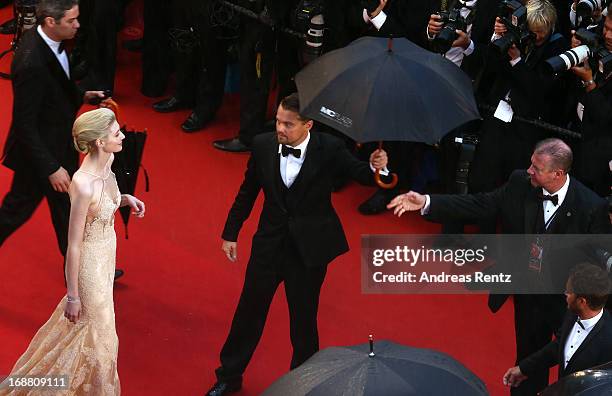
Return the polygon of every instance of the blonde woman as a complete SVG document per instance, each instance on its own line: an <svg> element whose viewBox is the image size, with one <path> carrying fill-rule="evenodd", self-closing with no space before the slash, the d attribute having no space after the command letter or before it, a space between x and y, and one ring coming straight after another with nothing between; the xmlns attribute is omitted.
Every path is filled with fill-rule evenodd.
<svg viewBox="0 0 612 396"><path fill-rule="evenodd" d="M113 282L115 267L116 238L114 228L114 213L121 206L129 205L137 217L143 217L145 213L145 203L130 195L120 194L111 166L115 153L121 151L124 137L112 111L104 108L83 113L75 122L72 131L75 146L85 157L78 171L74 174L69 190L71 202L66 269L67 293L45 325L38 331L27 350L16 363L10 375L0 387L0 395L28 395L32 388L18 387L15 381L24 376L42 376L53 378L63 375L65 388L61 390L54 384L43 389L49 394L74 395L88 394L97 395L120 395L120 386L117 369L118 340L115 328L113 297Z"/></svg>

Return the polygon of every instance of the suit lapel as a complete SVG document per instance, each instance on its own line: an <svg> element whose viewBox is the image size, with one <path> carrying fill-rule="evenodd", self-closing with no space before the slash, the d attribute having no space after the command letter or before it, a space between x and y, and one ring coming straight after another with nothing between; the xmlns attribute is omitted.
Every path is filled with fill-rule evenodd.
<svg viewBox="0 0 612 396"><path fill-rule="evenodd" d="M597 335L601 330L603 326L604 322L607 318L608 312L604 309L603 315L580 345L568 363L566 368L570 366L573 362L576 357L580 354ZM565 343L561 344L565 346Z"/></svg>
<svg viewBox="0 0 612 396"><path fill-rule="evenodd" d="M567 194L563 202L556 211L555 216L551 223L549 227L549 233L557 233L558 230L562 232L559 233L567 233L567 224L568 222L574 214L573 212L575 207L575 194L576 196L575 182L574 184L570 178Z"/></svg>
<svg viewBox="0 0 612 396"><path fill-rule="evenodd" d="M52 74L55 79L59 82L71 99L74 97L74 82L70 79L69 79L59 61L51 49L40 35L38 32L33 32L37 38L38 45L41 49L44 59L45 63L47 63Z"/></svg>
<svg viewBox="0 0 612 396"><path fill-rule="evenodd" d="M279 184L282 180L280 173L279 157L278 148L278 142L273 134L272 137L266 147L266 152L262 155L265 159L264 164L263 174L268 183L271 183L269 190L273 193L275 201L280 203L281 207L285 207L285 200L281 198L281 193Z"/></svg>

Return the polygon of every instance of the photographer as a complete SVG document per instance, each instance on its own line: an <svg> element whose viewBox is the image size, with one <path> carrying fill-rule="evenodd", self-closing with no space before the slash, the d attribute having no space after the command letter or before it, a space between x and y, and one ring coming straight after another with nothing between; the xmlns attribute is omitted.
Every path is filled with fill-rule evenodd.
<svg viewBox="0 0 612 396"><path fill-rule="evenodd" d="M611 179L608 164L612 157L612 82L612 76L602 74L597 67L597 63L591 58L582 64L571 68L575 78L571 93L567 112L572 114L573 118L571 127L581 133L583 137L577 148L577 159L574 171L577 178L600 195L605 196L610 194ZM604 22L602 36L602 43L608 51L612 51L612 17L610 13L612 5L610 5ZM578 47L583 44L575 35L572 39L572 48Z"/></svg>
<svg viewBox="0 0 612 396"><path fill-rule="evenodd" d="M509 9L504 17L496 19L492 43L487 49L487 70L494 74L495 78L486 102L496 107L495 114L485 117L481 133L481 140L476 152L470 175L470 183L474 191L491 191L497 186L498 182L508 177L513 169L525 168L529 165L531 152L536 142L548 136L547 132L537 127L515 120L514 115L530 119L542 120L554 123L561 107L562 90L563 86L559 80L545 70L545 61L549 58L558 55L568 47L567 39L554 31L556 19L556 8L547 0L529 0L525 9L516 1L503 2ZM504 20L510 26L513 19L523 19L509 32ZM483 231L495 233L495 224L492 220Z"/></svg>

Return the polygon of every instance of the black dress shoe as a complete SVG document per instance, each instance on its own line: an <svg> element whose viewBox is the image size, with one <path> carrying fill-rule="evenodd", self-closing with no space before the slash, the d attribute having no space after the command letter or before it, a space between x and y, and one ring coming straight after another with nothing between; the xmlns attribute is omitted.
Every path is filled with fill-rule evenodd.
<svg viewBox="0 0 612 396"><path fill-rule="evenodd" d="M175 111L180 109L187 108L188 106L175 97L174 96L160 101L153 104L153 109L158 112L163 113L167 113Z"/></svg>
<svg viewBox="0 0 612 396"><path fill-rule="evenodd" d="M187 133L192 133L200 130L204 128L207 123L211 120L211 117L201 117L193 111L181 126L182 130Z"/></svg>
<svg viewBox="0 0 612 396"><path fill-rule="evenodd" d="M225 395L239 391L243 385L240 383L233 383L218 381L210 388L206 394L206 396L220 396Z"/></svg>
<svg viewBox="0 0 612 396"><path fill-rule="evenodd" d="M221 150L231 152L247 152L251 150L249 146L248 146L243 143L237 138L233 138L227 139L214 141L213 144L214 147Z"/></svg>
<svg viewBox="0 0 612 396"><path fill-rule="evenodd" d="M381 213L386 210L386 205L390 202L396 191L394 190L388 190L378 189L372 196L365 201L358 207L358 211L362 214L367 215L372 215Z"/></svg>
<svg viewBox="0 0 612 396"><path fill-rule="evenodd" d="M16 32L16 21L14 18L5 22L0 25L0 33L3 34L8 35L15 34Z"/></svg>
<svg viewBox="0 0 612 396"><path fill-rule="evenodd" d="M115 269L114 280L116 280L123 276L124 275L124 271L121 269Z"/></svg>

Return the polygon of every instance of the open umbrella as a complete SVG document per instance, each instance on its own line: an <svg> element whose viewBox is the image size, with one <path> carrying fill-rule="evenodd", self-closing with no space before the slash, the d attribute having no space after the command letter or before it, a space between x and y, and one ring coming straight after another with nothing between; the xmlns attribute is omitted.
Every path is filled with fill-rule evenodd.
<svg viewBox="0 0 612 396"><path fill-rule="evenodd" d="M612 371L603 369L592 369L573 373L567 376L562 378L557 382L546 388L540 395L543 396L593 396L612 395Z"/></svg>
<svg viewBox="0 0 612 396"><path fill-rule="evenodd" d="M358 142L385 141L408 141L435 144L450 131L472 120L480 118L470 78L457 66L440 55L430 52L403 38L393 39L363 37L345 47L328 53L312 62L296 75L295 80L298 90L302 114L332 127Z"/></svg>
<svg viewBox="0 0 612 396"><path fill-rule="evenodd" d="M333 396L338 395L355 396L368 395L375 396L416 395L421 396L454 395L471 396L488 395L485 384L464 366L448 355L433 350L408 347L388 341L379 341L374 351L372 343L352 346L327 348L318 352L303 364L282 377L270 386L262 395L269 396L287 396L310 395Z"/></svg>
<svg viewBox="0 0 612 396"><path fill-rule="evenodd" d="M128 130L125 125L121 129L126 138L122 141L122 150L115 154L114 160L112 166L112 171L115 173L119 190L123 193L134 195L138 177L139 169L143 168L145 179L145 191L149 192L149 178L148 173L141 163L147 136L147 130L142 131ZM128 238L128 225L130 217L131 208L127 205L119 209L125 228L125 234L127 240ZM113 100L107 99L105 105L109 108L114 111L117 118L119 118L119 107Z"/></svg>

